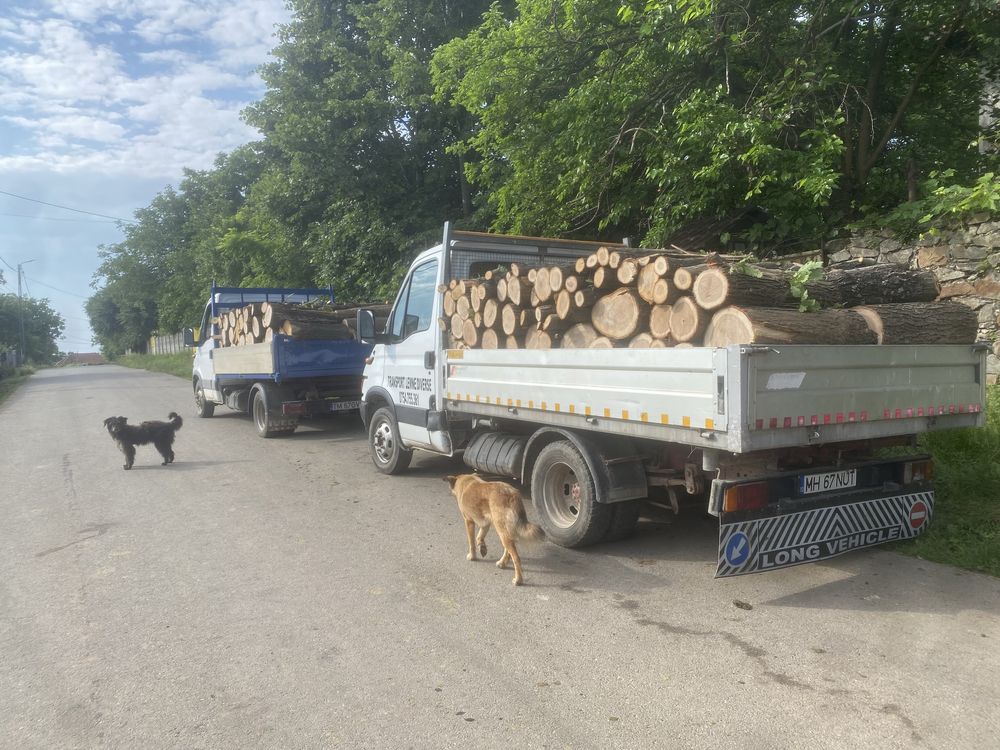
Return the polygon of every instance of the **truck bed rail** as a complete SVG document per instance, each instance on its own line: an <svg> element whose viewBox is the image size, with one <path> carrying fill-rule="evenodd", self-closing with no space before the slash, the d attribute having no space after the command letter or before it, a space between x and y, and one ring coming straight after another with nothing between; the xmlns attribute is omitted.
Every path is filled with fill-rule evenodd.
<svg viewBox="0 0 1000 750"><path fill-rule="evenodd" d="M743 453L766 449L912 434L929 430L982 425L985 396L985 353L971 346L794 346L772 347L731 346L726 348L584 350L449 350L445 394L448 410L647 438Z"/></svg>

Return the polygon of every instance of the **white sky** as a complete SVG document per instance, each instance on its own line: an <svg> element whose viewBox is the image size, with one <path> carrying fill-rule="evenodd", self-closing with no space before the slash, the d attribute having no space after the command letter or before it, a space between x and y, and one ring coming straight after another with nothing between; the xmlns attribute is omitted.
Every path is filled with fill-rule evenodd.
<svg viewBox="0 0 1000 750"><path fill-rule="evenodd" d="M0 3L0 191L125 219L169 184L177 185L184 168L208 169L216 155L259 136L239 119L239 110L262 95L263 86L255 71L275 45L275 26L289 19L283 0L10 0ZM96 351L83 308L98 261L98 245L119 241L123 236L113 222L0 194L0 258L12 267L23 262L28 294L46 299L66 320L66 332L59 344L63 351ZM0 262L7 283L0 291L17 292L17 274Z"/></svg>

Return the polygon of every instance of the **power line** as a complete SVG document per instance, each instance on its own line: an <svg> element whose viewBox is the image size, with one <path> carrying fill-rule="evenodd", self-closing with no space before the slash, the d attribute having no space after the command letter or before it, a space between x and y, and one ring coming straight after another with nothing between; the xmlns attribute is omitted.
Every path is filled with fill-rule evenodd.
<svg viewBox="0 0 1000 750"><path fill-rule="evenodd" d="M40 285L49 289L83 299L89 299L89 296L82 295L50 285L32 278L30 278L32 282ZM24 279L29 279L26 275Z"/></svg>
<svg viewBox="0 0 1000 750"><path fill-rule="evenodd" d="M18 270L17 269L10 265L6 260L1 257L0 256L0 261L1 261L11 270L16 272Z"/></svg>
<svg viewBox="0 0 1000 750"><path fill-rule="evenodd" d="M111 219L115 221L133 224L138 223L133 220L103 214L52 203L12 193L4 190L0 190L0 194L27 201L74 212L98 217L106 219Z"/></svg>
<svg viewBox="0 0 1000 750"><path fill-rule="evenodd" d="M98 220L78 219L43 216L36 216L12 213L0 213L0 216L23 218L62 222L92 223L115 224L122 220Z"/></svg>

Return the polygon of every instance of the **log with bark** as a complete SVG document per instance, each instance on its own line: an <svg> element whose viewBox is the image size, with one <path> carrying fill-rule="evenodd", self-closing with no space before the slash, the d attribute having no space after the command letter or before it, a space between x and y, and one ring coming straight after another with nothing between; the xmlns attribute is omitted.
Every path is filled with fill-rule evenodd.
<svg viewBox="0 0 1000 750"><path fill-rule="evenodd" d="M628 339L640 332L648 324L649 306L638 295L636 291L627 287L623 287L598 299L593 307L591 321L595 329L602 335L614 340Z"/></svg>
<svg viewBox="0 0 1000 750"><path fill-rule="evenodd" d="M732 306L722 309L714 314L704 336L704 346L722 347L734 344L875 344L876 338L861 315L850 310L822 310L815 312L800 312L794 309L741 307Z"/></svg>
<svg viewBox="0 0 1000 750"><path fill-rule="evenodd" d="M928 269L911 269L889 263L848 269L836 269L828 271L824 280L837 290L839 303L846 307L905 302L929 302L935 300L940 293L940 286L934 273Z"/></svg>
<svg viewBox="0 0 1000 750"><path fill-rule="evenodd" d="M524 347L528 349L551 349L553 346L553 337L548 333L535 328L530 328L525 335Z"/></svg>
<svg viewBox="0 0 1000 750"><path fill-rule="evenodd" d="M574 264L529 266L515 263L477 279L457 279L440 286L444 302L442 322L458 344L486 348L518 345L530 348L689 345L729 343L869 343L875 335L859 329L865 315L881 341L923 343L974 340L976 316L971 310L929 304L939 291L932 273L881 265L830 271L825 278L806 285L809 297L827 309L868 294L856 314L832 308L809 314L796 311L800 301L791 294L792 273L776 265L760 264L749 266L736 257L685 253L679 249L641 255L604 246L590 256L580 256ZM251 307L220 324L220 338L257 340L260 333ZM926 303L925 307L877 309L886 298ZM940 311L945 330L933 322ZM691 296L684 296L680 287L691 285ZM300 314L303 321L312 311Z"/></svg>
<svg viewBox="0 0 1000 750"><path fill-rule="evenodd" d="M656 305L651 308L649 322L649 332L655 339L667 339L670 335L671 330L670 325L670 318L672 310L672 305Z"/></svg>
<svg viewBox="0 0 1000 750"><path fill-rule="evenodd" d="M952 301L936 302L915 302L858 306L851 309L863 318L879 344L971 344L975 342L978 334L978 315L975 310L961 303Z"/></svg>
<svg viewBox="0 0 1000 750"><path fill-rule="evenodd" d="M569 328L564 334L561 341L562 348L588 348L593 341L598 338L598 334L595 328L588 323L578 323Z"/></svg>
<svg viewBox="0 0 1000 750"><path fill-rule="evenodd" d="M710 317L709 313L698 305L690 296L679 297L671 306L669 327L671 338L676 342L682 343L691 342L700 337L708 325Z"/></svg>
<svg viewBox="0 0 1000 750"><path fill-rule="evenodd" d="M664 348L665 346L662 340L656 339L649 333L644 332L637 335L630 340L628 344L629 348Z"/></svg>

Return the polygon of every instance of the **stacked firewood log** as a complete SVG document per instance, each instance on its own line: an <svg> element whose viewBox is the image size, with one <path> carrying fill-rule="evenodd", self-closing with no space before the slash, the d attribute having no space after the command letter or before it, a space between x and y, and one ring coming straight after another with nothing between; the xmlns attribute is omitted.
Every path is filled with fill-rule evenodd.
<svg viewBox="0 0 1000 750"><path fill-rule="evenodd" d="M604 248L571 264L528 267L515 263L487 272L477 279L454 279L438 288L443 297L443 317L438 321L453 348L643 348L769 344L917 344L973 343L978 329L977 315L971 308L954 301L935 301L941 290L933 272L890 265L872 265L830 270L796 289L794 270L766 264L751 264L734 256L690 253L676 250L630 254ZM811 300L808 312L802 300Z"/></svg>
<svg viewBox="0 0 1000 750"><path fill-rule="evenodd" d="M360 307L351 305L325 305L320 307L307 304L262 302L249 304L241 308L234 308L212 320L218 327L217 339L222 347L237 346L271 341L275 334L283 334L295 338L309 340L323 339L346 340L354 338L356 315ZM389 313L390 305L364 305L376 314L376 330L381 330Z"/></svg>

